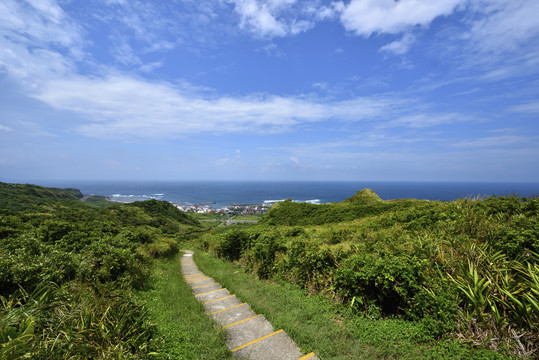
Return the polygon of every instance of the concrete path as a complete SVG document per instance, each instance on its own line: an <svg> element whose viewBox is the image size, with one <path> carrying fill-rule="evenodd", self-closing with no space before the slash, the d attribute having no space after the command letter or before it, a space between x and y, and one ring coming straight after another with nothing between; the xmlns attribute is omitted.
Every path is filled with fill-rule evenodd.
<svg viewBox="0 0 539 360"><path fill-rule="evenodd" d="M240 302L235 295L230 294L228 290L222 287L211 278L199 271L193 259L193 252L184 250L185 253L181 260L184 279L192 289L194 296L203 304L207 315L224 328L227 334L226 343L235 356L240 359L265 360L319 360L314 353L303 355L299 348L289 336L281 329L275 329L262 315L258 315L252 311L248 304Z"/></svg>

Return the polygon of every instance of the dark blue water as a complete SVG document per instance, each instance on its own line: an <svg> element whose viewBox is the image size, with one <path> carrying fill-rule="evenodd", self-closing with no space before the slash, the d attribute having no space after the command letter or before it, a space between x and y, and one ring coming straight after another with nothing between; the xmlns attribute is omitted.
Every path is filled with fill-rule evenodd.
<svg viewBox="0 0 539 360"><path fill-rule="evenodd" d="M80 189L83 193L110 196L117 201L133 201L153 198L177 203L190 204L198 204L208 202L215 202L214 207L226 206L233 203L248 204L259 204L267 201L280 200L289 198L298 201L309 201L323 203L343 201L365 187L373 190L384 200L393 199L408 198L449 201L465 197L489 196L493 195L502 196L517 194L528 197L539 195L539 183L494 183L460 182L322 182L235 182L202 181L168 182L163 181L149 182L122 181L114 182L83 182L41 181L36 184L47 186L62 187L72 187Z"/></svg>

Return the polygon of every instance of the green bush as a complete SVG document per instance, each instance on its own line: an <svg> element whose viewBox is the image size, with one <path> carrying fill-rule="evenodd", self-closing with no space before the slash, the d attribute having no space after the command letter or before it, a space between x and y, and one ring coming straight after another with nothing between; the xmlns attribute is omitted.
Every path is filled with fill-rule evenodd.
<svg viewBox="0 0 539 360"><path fill-rule="evenodd" d="M277 251L278 252L287 250L282 244L282 240L274 234L270 233L261 233L253 239L251 239L252 245L250 249L245 255L245 259L247 266L256 270L256 274L261 279L269 279L275 272L275 264Z"/></svg>
<svg viewBox="0 0 539 360"><path fill-rule="evenodd" d="M238 260L241 256L244 250L248 248L250 244L250 235L246 231L233 229L233 230L217 236L217 245L215 249L217 256L230 260Z"/></svg>
<svg viewBox="0 0 539 360"><path fill-rule="evenodd" d="M335 260L331 252L323 249L313 243L308 241L305 237L299 237L290 242L287 252L287 260L283 267L283 271L286 278L293 283L297 284L304 288L313 288L320 289L327 288L329 284L326 283L328 277L331 278L333 270L336 266Z"/></svg>
<svg viewBox="0 0 539 360"><path fill-rule="evenodd" d="M405 314L422 316L425 309L414 308L414 298L423 291L424 280L423 276L425 269L426 261L413 256L381 253L377 254L356 254L343 261L335 273L335 290L346 299L353 299L360 300L362 309L372 312L379 312L384 315Z"/></svg>

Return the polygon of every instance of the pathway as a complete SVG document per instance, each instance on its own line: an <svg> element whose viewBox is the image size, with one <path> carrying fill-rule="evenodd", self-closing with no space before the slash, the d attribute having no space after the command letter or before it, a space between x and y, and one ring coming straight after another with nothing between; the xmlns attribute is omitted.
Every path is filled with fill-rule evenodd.
<svg viewBox="0 0 539 360"><path fill-rule="evenodd" d="M303 355L299 348L289 336L281 329L276 331L263 315L258 315L252 311L248 304L240 302L235 295L230 294L227 289L223 288L211 278L199 271L193 259L193 251L184 251L185 255L181 259L183 276L188 285L191 286L194 296L203 304L207 315L224 328L227 335L227 345L238 359L271 360L319 360L314 353Z"/></svg>

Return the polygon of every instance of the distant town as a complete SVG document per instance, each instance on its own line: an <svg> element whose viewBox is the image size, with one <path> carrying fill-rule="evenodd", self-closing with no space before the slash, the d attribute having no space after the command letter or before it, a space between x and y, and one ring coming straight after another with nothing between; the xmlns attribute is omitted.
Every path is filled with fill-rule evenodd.
<svg viewBox="0 0 539 360"><path fill-rule="evenodd" d="M202 214L209 214L213 213L218 214L226 214L232 216L242 215L259 214L265 214L273 203L257 204L233 204L226 206L218 208L213 208L211 205L215 203L207 203L195 205L186 205L174 203L177 208L182 211L187 212Z"/></svg>

